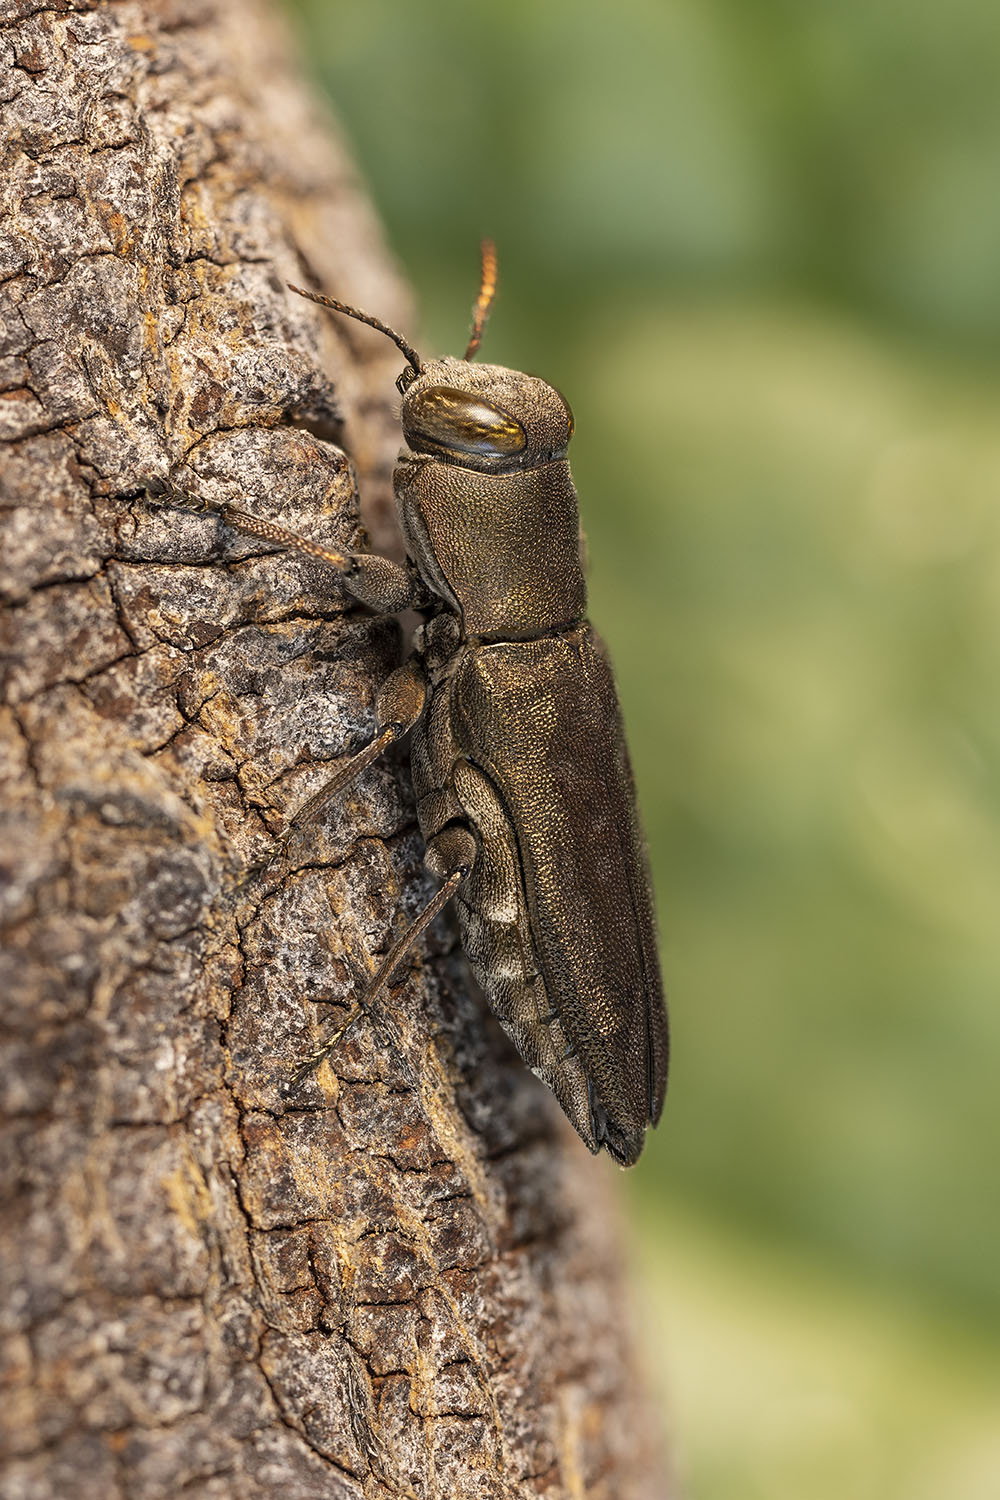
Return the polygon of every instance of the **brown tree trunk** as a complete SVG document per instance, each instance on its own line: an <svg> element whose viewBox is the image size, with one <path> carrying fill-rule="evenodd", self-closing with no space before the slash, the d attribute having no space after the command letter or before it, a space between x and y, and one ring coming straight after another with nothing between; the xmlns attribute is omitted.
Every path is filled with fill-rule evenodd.
<svg viewBox="0 0 1000 1500"><path fill-rule="evenodd" d="M627 1345L610 1165L590 1159L474 996L447 920L377 1012L288 1098L281 1088L428 891L404 760L374 770L278 864L243 889L238 880L291 810L371 731L373 691L399 654L398 628L360 612L318 565L231 532L216 515L156 507L141 496L140 481L165 474L212 505L228 500L326 543L358 546L357 473L377 545L387 545L388 474L398 437L391 410L398 354L374 334L327 320L282 287L306 278L406 326L408 307L342 149L307 98L272 18L253 5L193 0L4 0L0 28L5 146L0 250L3 654L3 1110L4 1500L308 1497L656 1497L662 1494Z"/></svg>

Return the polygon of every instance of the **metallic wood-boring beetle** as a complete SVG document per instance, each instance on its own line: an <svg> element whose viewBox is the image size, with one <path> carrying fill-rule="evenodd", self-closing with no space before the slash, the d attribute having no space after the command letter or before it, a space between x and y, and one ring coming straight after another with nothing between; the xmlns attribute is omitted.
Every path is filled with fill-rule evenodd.
<svg viewBox="0 0 1000 1500"><path fill-rule="evenodd" d="M291 290L386 333L408 361L398 380L405 445L394 470L394 489L408 566L374 555L336 553L229 506L221 511L227 522L259 536L297 548L335 568L354 597L375 611L396 613L415 606L423 615L410 658L385 681L376 699L377 733L296 815L281 839L317 812L397 739L412 733L410 761L427 866L444 884L386 957L348 1019L298 1071L301 1078L336 1046L450 898L455 897L465 954L498 1019L533 1072L547 1084L591 1152L605 1147L623 1166L638 1160L647 1126L660 1118L666 1082L668 1042L649 879L617 696L607 656L586 618L577 500L565 454L574 427L570 408L557 390L538 378L497 366L473 364L497 281L495 251L486 241L472 334L464 357L427 361L379 319L314 292Z"/></svg>

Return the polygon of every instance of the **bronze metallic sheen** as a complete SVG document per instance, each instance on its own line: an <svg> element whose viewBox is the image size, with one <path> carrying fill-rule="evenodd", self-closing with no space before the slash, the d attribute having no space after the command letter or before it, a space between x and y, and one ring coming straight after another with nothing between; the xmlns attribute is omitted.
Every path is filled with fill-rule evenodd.
<svg viewBox="0 0 1000 1500"><path fill-rule="evenodd" d="M455 897L466 955L493 1009L529 1066L546 1083L591 1151L605 1147L623 1165L638 1159L647 1126L659 1118L665 1091L668 1043L650 884L618 701L607 656L586 618L586 591L580 557L577 497L564 454L572 428L568 407L558 392L541 380L502 368L449 359L425 363L403 394L401 421L411 450L401 454L393 480L410 565L430 597L408 671L420 673L427 691L413 726L411 768L429 866L445 880L461 874ZM429 410L442 416L441 390L448 390L448 419L489 404L525 435L518 454L466 453L464 432L446 455L412 452L426 436ZM499 472L485 468L496 455L504 463ZM447 421L434 429L443 443Z"/></svg>

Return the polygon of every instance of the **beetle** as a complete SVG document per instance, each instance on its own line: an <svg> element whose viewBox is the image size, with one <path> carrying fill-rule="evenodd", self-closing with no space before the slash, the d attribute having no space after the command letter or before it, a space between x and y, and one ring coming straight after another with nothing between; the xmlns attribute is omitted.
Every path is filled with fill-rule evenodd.
<svg viewBox="0 0 1000 1500"><path fill-rule="evenodd" d="M328 1054L379 993L446 903L454 898L465 953L491 1007L530 1069L547 1084L586 1145L630 1166L641 1153L647 1126L659 1120L666 1084L668 1040L651 889L617 695L607 655L587 619L577 499L565 453L574 428L570 408L558 390L535 376L474 361L497 284L495 248L485 241L471 339L463 357L425 360L394 329L359 309L290 284L291 291L385 333L407 360L398 381L404 442L392 479L407 565L372 554L339 554L229 505L223 519L245 531L303 551L334 568L357 601L390 614L414 607L422 614L411 654L376 694L376 733L287 824L279 843L316 814L398 739L411 734L410 766L427 866L443 884L389 951L343 1025L296 1071L298 1082Z"/></svg>

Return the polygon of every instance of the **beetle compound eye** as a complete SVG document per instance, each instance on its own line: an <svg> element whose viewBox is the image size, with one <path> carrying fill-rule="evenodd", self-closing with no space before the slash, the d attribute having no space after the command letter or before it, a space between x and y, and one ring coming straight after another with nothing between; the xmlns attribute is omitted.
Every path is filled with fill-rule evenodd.
<svg viewBox="0 0 1000 1500"><path fill-rule="evenodd" d="M458 389L442 385L426 387L405 402L402 417L407 442L418 451L511 459L527 447L526 433L520 424L501 408L480 397Z"/></svg>

